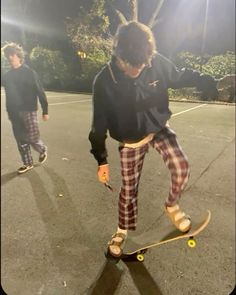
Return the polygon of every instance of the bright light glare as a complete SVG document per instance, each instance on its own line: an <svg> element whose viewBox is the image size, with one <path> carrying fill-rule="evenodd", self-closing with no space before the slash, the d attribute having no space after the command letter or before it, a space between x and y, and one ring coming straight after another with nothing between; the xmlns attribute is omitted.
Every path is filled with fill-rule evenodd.
<svg viewBox="0 0 236 295"><path fill-rule="evenodd" d="M46 26L48 27L43 26L40 24L33 24L33 23L28 21L24 22L23 21L18 19L18 20L2 15L1 18L1 23L4 24L14 26L22 30L28 31L29 32L36 33L44 35L49 35L55 37L58 35L59 36L60 36L60 32L59 32L55 29L52 28L54 27Z"/></svg>

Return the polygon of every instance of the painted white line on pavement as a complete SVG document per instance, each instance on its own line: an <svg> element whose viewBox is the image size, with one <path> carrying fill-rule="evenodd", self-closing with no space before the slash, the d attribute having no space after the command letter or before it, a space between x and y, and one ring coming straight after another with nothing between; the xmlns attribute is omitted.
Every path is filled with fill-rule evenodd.
<svg viewBox="0 0 236 295"><path fill-rule="evenodd" d="M53 94L46 93L46 96L49 98L64 97L69 97L69 96L73 97L77 97L79 95L77 94L57 94L53 95Z"/></svg>
<svg viewBox="0 0 236 295"><path fill-rule="evenodd" d="M50 106L55 105L60 105L71 104L83 102L91 101L91 99L87 99L85 100L73 101L65 102L53 103L49 103ZM178 113L173 114L171 117L174 117L179 115L193 110L204 106L208 104L202 104L200 105L199 105L195 107L182 111Z"/></svg>
<svg viewBox="0 0 236 295"><path fill-rule="evenodd" d="M195 107L182 111L178 113L173 114L171 117L171 118L179 115L193 110L207 105L208 104L203 104L199 105Z"/></svg>
<svg viewBox="0 0 236 295"><path fill-rule="evenodd" d="M55 105L61 105L70 104L84 102L91 101L91 99L87 99L85 100L73 101L65 102L53 103L49 103L50 106Z"/></svg>

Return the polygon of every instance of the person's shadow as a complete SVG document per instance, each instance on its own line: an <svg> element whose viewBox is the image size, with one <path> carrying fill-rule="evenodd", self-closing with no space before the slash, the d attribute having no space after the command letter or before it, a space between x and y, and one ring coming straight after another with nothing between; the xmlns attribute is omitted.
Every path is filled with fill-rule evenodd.
<svg viewBox="0 0 236 295"><path fill-rule="evenodd" d="M125 274L128 270L132 278L133 282L141 295L161 295L163 294L158 286L148 271L143 263L134 261L131 262L125 261L124 262L128 268L125 271L121 265L122 262L117 263L117 261L110 258L111 259L107 259L97 277L85 294L88 295L107 295L105 294L113 295L116 291L121 279L122 275L126 275Z"/></svg>
<svg viewBox="0 0 236 295"><path fill-rule="evenodd" d="M128 258L126 262L125 260L124 262L128 268L131 276L134 282L141 295L147 295L145 294L152 295L161 295L163 294L158 286L146 268L144 264L137 261L130 261L130 263ZM161 240L162 241L170 239L177 236L180 232L176 229L166 234ZM139 248L138 246L137 244L137 248Z"/></svg>
<svg viewBox="0 0 236 295"><path fill-rule="evenodd" d="M22 176L16 171L12 171L14 172L11 172L1 175L1 186L2 186L14 179L14 178ZM36 167L40 166L39 164L35 164L34 167Z"/></svg>
<svg viewBox="0 0 236 295"><path fill-rule="evenodd" d="M131 262L126 261L128 262L124 262L128 268L134 283L139 291L139 294L144 295L161 295L163 294L160 289L159 287L151 275L146 268L144 264L137 261Z"/></svg>
<svg viewBox="0 0 236 295"><path fill-rule="evenodd" d="M120 281L121 277L125 271L120 267L121 260L116 259L108 258L96 279L87 291L85 295L104 295L108 294L110 295L114 294ZM163 294L161 290L151 275L146 268L144 263L130 259L127 259L122 262L125 263L135 285L141 295L161 295ZM175 229L163 237L162 240L166 240L174 237L178 235L179 231ZM138 244L134 243L132 245L136 244L137 248L139 248Z"/></svg>
<svg viewBox="0 0 236 295"><path fill-rule="evenodd" d="M93 241L93 235L87 231L82 222L70 195L70 192L63 177L58 174L51 168L47 167L43 167L43 168L49 176L53 184L53 193L44 185L48 185L42 180L36 170L33 170L23 176L28 179L31 185L38 211L44 224L51 251L53 257L53 261L57 266L61 278L66 281L66 279L72 271L74 275L67 280L67 284L73 285L73 289L77 287L83 275L89 276L89 268L81 264L81 259L84 257L88 257L87 264L93 259L92 254L95 253L93 247L96 247L96 242ZM81 284L77 294L81 294L81 288L85 288Z"/></svg>
<svg viewBox="0 0 236 295"><path fill-rule="evenodd" d="M88 248L88 245L94 245L91 235L86 230L81 222L79 222L79 215L72 201L69 190L64 179L60 176L51 168L47 167L43 167L52 181L54 190L53 196L61 196L56 199L57 205L55 209L55 204L44 184L37 172L33 170L23 176L29 180L42 221L44 222L54 261L58 267L60 274L66 276L73 268L73 273L77 273L74 279L76 284L81 275L81 266L80 255L72 249L83 249ZM113 295L116 291L122 276L125 272L129 271L133 281L141 295L161 295L162 293L160 289L143 263L139 262L119 261L119 263L113 259L106 259L94 282L81 294L94 295ZM16 171L2 176L2 184L7 183L17 176ZM125 271L122 266L122 262L128 267Z"/></svg>
<svg viewBox="0 0 236 295"><path fill-rule="evenodd" d="M7 183L19 175L18 174L15 170L14 172L6 173L8 174L1 175L1 186L5 185Z"/></svg>
<svg viewBox="0 0 236 295"><path fill-rule="evenodd" d="M107 294L112 295L115 293L121 279L121 277L124 271L120 264L117 264L115 260L109 259L107 259L99 272L98 276L92 284L87 290L85 294L88 295L105 295Z"/></svg>

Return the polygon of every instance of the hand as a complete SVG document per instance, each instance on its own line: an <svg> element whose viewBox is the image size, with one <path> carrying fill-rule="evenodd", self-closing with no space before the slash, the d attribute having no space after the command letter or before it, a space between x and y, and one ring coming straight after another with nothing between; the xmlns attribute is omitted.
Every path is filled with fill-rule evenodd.
<svg viewBox="0 0 236 295"><path fill-rule="evenodd" d="M97 171L98 178L100 182L105 183L109 182L109 164L104 164L106 165L102 165L98 166L98 173Z"/></svg>
<svg viewBox="0 0 236 295"><path fill-rule="evenodd" d="M47 114L46 114L42 115L42 117L43 121L47 121L49 119L49 115Z"/></svg>

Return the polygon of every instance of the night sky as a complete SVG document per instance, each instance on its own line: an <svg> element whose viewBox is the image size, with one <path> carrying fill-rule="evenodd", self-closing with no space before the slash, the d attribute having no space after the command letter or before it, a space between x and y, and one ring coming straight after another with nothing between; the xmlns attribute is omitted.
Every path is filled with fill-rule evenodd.
<svg viewBox="0 0 236 295"><path fill-rule="evenodd" d="M156 37L158 50L168 56L180 50L188 50L196 53L200 53L203 45L204 52L211 54L218 54L226 52L228 50L234 51L235 43L235 0L166 0L159 14L160 21L153 30ZM37 34L44 35L57 40L66 38L64 20L66 16L75 17L79 9L80 3L85 1L71 0L32 0L30 5L26 6L26 18L19 12L19 8L22 12L23 6L19 6L21 2L25 2L25 0L1 0L2 16L2 41L17 41L17 34L19 26L24 26L24 28ZM146 23L150 17L158 0L139 0L139 20ZM116 0L117 6L126 14L127 0ZM113 14L112 18L111 31L117 26L116 19ZM203 29L206 22L206 40L203 43ZM208 1L208 14L206 19L206 4Z"/></svg>

